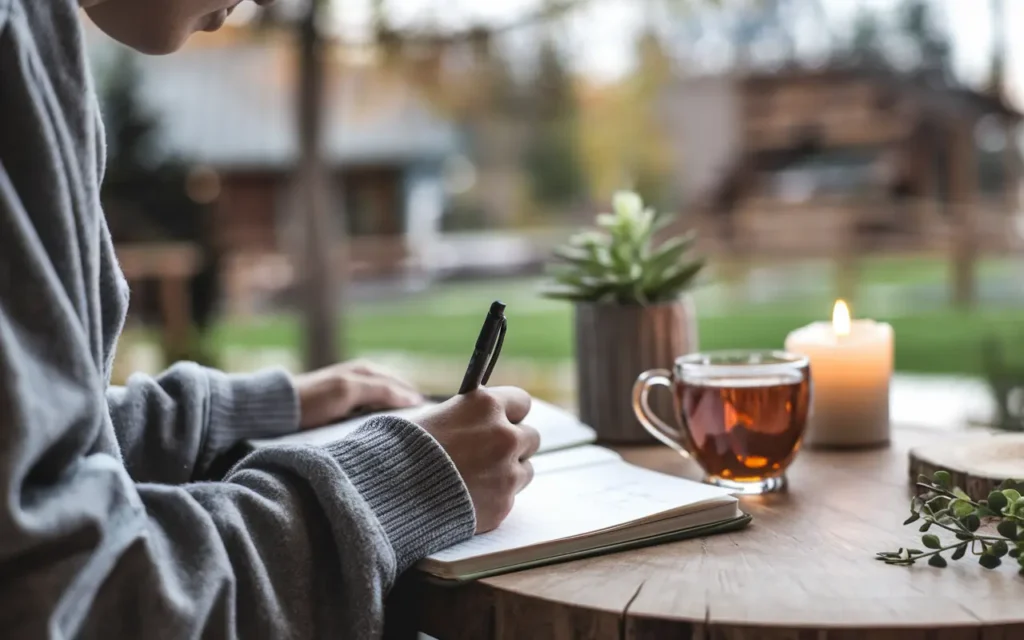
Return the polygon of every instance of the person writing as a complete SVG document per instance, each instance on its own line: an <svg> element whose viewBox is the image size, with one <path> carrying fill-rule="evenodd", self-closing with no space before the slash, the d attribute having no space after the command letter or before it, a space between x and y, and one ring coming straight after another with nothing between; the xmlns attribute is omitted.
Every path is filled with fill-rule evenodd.
<svg viewBox="0 0 1024 640"><path fill-rule="evenodd" d="M135 376L123 387L109 386L110 370L129 298L98 200L104 162L103 130L84 55L79 8L112 37L146 54L172 53L195 31L219 27L237 0L81 0L0 0L0 596L0 624L4 638L372 638L382 633L384 597L398 575L423 556L497 526L510 511L516 494L532 480L530 460L540 443L535 431L519 424L529 411L530 396L515 388L476 389L435 407L416 424L396 418L374 418L354 435L325 448L282 446L263 449L242 460L220 482L198 482L215 458L240 440L317 427L345 416L355 407L395 408L420 402L410 386L366 363L350 363L295 377L274 370L241 377L183 363L154 378Z"/></svg>

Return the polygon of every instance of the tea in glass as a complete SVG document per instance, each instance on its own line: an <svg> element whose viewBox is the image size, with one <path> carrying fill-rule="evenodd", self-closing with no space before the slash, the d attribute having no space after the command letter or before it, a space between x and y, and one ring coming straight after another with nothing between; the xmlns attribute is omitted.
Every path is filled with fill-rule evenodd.
<svg viewBox="0 0 1024 640"><path fill-rule="evenodd" d="M648 372L639 379L634 393L638 416L652 434L700 464L709 482L744 493L761 493L780 490L785 487L785 472L799 449L807 421L811 395L811 376L807 359L799 355L770 351L731 351L689 355L677 359L673 372ZM651 415L647 404L647 393L652 385L671 386L675 399L677 429Z"/></svg>

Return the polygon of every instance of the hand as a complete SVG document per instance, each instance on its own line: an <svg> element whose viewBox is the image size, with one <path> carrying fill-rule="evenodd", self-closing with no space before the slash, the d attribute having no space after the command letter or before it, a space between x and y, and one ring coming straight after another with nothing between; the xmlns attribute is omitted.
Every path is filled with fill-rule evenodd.
<svg viewBox="0 0 1024 640"><path fill-rule="evenodd" d="M534 428L518 424L526 417L531 405L530 396L522 389L505 387L479 390L455 397L425 412L417 422L439 442L453 460L469 491L477 517L477 533L487 532L497 527L511 511L516 495L533 480L533 467L529 459L539 450L540 435Z"/></svg>
<svg viewBox="0 0 1024 640"><path fill-rule="evenodd" d="M358 409L377 411L405 408L422 404L424 399L411 384L378 366L364 361L352 361L293 377L293 382L298 393L300 405L300 429L311 429L344 419Z"/></svg>

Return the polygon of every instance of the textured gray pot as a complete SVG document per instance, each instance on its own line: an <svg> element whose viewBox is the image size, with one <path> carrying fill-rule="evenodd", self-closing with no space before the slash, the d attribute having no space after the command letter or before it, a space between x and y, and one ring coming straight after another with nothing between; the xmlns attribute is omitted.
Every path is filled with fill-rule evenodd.
<svg viewBox="0 0 1024 640"><path fill-rule="evenodd" d="M698 326L692 298L685 296L677 302L650 306L580 303L575 304L576 357L579 411L581 420L595 429L601 442L621 444L643 444L656 442L639 423L632 409L632 388L638 376L649 369L661 368L671 370L677 357L698 350ZM673 401L669 392L665 390L651 394L651 408L667 421L673 424Z"/></svg>

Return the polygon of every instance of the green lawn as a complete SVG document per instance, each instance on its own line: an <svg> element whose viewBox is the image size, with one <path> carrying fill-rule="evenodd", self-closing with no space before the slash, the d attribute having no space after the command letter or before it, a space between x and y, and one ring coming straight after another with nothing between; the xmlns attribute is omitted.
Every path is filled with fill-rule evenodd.
<svg viewBox="0 0 1024 640"><path fill-rule="evenodd" d="M357 307L349 318L349 330L346 342L353 352L398 351L437 356L467 357L489 301L498 297L523 303L518 307L509 301L510 327L504 352L506 356L546 360L561 360L572 356L572 319L570 306L523 297L523 282L497 283L488 287L441 290L422 299ZM984 309L964 313L946 309L934 309L882 319L893 323L896 339L896 365L899 370L928 373L972 374L982 372L981 349L986 339L999 337L1007 354L1024 354L1024 308ZM700 314L700 348L780 348L789 330L828 316L829 301L800 300L795 302L737 306L724 313ZM301 331L295 317L274 317L248 323L221 324L210 337L214 345L247 348L299 348Z"/></svg>

